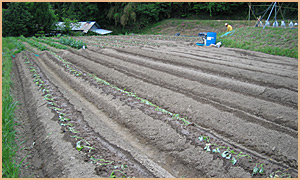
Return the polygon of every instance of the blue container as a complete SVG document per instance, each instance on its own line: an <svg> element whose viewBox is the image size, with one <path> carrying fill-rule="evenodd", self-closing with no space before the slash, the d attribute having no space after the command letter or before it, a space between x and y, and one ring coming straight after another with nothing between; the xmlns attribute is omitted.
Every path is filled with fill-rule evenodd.
<svg viewBox="0 0 300 180"><path fill-rule="evenodd" d="M212 44L216 44L216 39L217 33L213 32L209 32L207 33L206 42L206 46L208 46Z"/></svg>

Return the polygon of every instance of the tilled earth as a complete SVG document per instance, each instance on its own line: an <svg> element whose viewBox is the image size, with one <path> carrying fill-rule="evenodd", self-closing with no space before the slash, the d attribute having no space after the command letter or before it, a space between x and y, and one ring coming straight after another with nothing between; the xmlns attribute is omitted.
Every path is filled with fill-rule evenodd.
<svg viewBox="0 0 300 180"><path fill-rule="evenodd" d="M17 113L18 119L21 124L18 128L18 142L22 142L23 149L19 151L20 160L27 155L22 170L22 177L86 177L90 178L105 177L159 177L163 178L180 177L213 177L217 178L250 177L267 177L271 176L286 177L298 177L298 167L298 63L297 59L270 55L237 49L223 48L210 48L195 46L197 39L162 36L147 36L132 35L128 36L78 37L85 42L89 48L78 50L73 49L65 50L38 51L25 43L27 49L14 58L14 93L20 104Z"/></svg>

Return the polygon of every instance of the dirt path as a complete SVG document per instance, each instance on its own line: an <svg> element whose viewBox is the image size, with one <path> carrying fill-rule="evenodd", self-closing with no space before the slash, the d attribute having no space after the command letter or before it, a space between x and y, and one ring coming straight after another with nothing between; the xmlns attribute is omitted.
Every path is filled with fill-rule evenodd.
<svg viewBox="0 0 300 180"><path fill-rule="evenodd" d="M263 165L265 172L253 177L266 177L277 170L285 171L293 177L297 177L298 160L297 81L297 60L290 58L285 58L258 53L221 48L218 52L206 48L201 51L196 47L185 48L182 42L190 43L186 40L178 39L172 42L173 46L165 45L172 40L154 36L120 37L113 36L107 43L118 41L123 42L125 47L99 48L95 38L88 38L88 50L69 50L49 52L39 52L31 48L39 57L30 52L21 53L16 58L16 82L21 85L15 89L19 99L23 99L24 104L20 109L20 115L24 114L22 133L26 133L26 128L32 129L25 140L28 146L34 144L25 154L30 152L33 158L26 160L31 165L29 169L24 169L23 177L29 176L28 171L34 172L33 177L165 177L251 177L252 170L256 164ZM130 46L130 40L142 41L147 37L152 44L135 47ZM209 146L213 149L220 148L220 153L209 151L204 146ZM228 159L222 157L226 149L232 153ZM210 141L205 142L198 137L210 137ZM54 166L46 162L50 159L57 164ZM78 142L82 144L82 149L76 149ZM54 173L56 168L61 168L60 173ZM38 138L36 133L44 135ZM185 125L186 120L192 124ZM235 164L232 157L238 160Z"/></svg>

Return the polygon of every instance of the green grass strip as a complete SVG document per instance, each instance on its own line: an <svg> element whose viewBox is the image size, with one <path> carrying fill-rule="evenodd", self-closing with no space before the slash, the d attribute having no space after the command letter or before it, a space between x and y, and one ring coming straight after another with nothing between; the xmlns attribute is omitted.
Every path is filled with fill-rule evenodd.
<svg viewBox="0 0 300 180"><path fill-rule="evenodd" d="M18 165L16 162L16 153L18 149L18 146L15 141L16 135L15 127L17 124L15 121L15 116L14 112L17 106L18 102L14 101L13 97L11 94L11 88L13 85L11 78L12 65L12 58L18 53L25 49L24 45L22 43L18 42L16 38L8 37L10 38L3 38L2 41L3 45L2 58L2 178L15 178L19 177L19 168L22 163L22 160Z"/></svg>
<svg viewBox="0 0 300 180"><path fill-rule="evenodd" d="M227 47L244 49L253 51L262 52L268 54L283 56L295 58L298 58L298 29L271 28L271 27L264 29L260 27L245 27L243 28L237 28L232 35L228 35L221 38L220 36L225 33L218 34L217 38L217 42L221 41L223 46Z"/></svg>

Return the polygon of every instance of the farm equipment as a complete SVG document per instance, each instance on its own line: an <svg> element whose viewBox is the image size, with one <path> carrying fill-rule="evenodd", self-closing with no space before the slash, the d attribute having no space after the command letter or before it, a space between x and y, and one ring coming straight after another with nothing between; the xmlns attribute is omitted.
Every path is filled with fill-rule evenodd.
<svg viewBox="0 0 300 180"><path fill-rule="evenodd" d="M198 35L198 37L201 39L199 40L203 42L201 43L196 43L196 45L201 46L207 45L206 44L207 33L205 32L200 32Z"/></svg>

